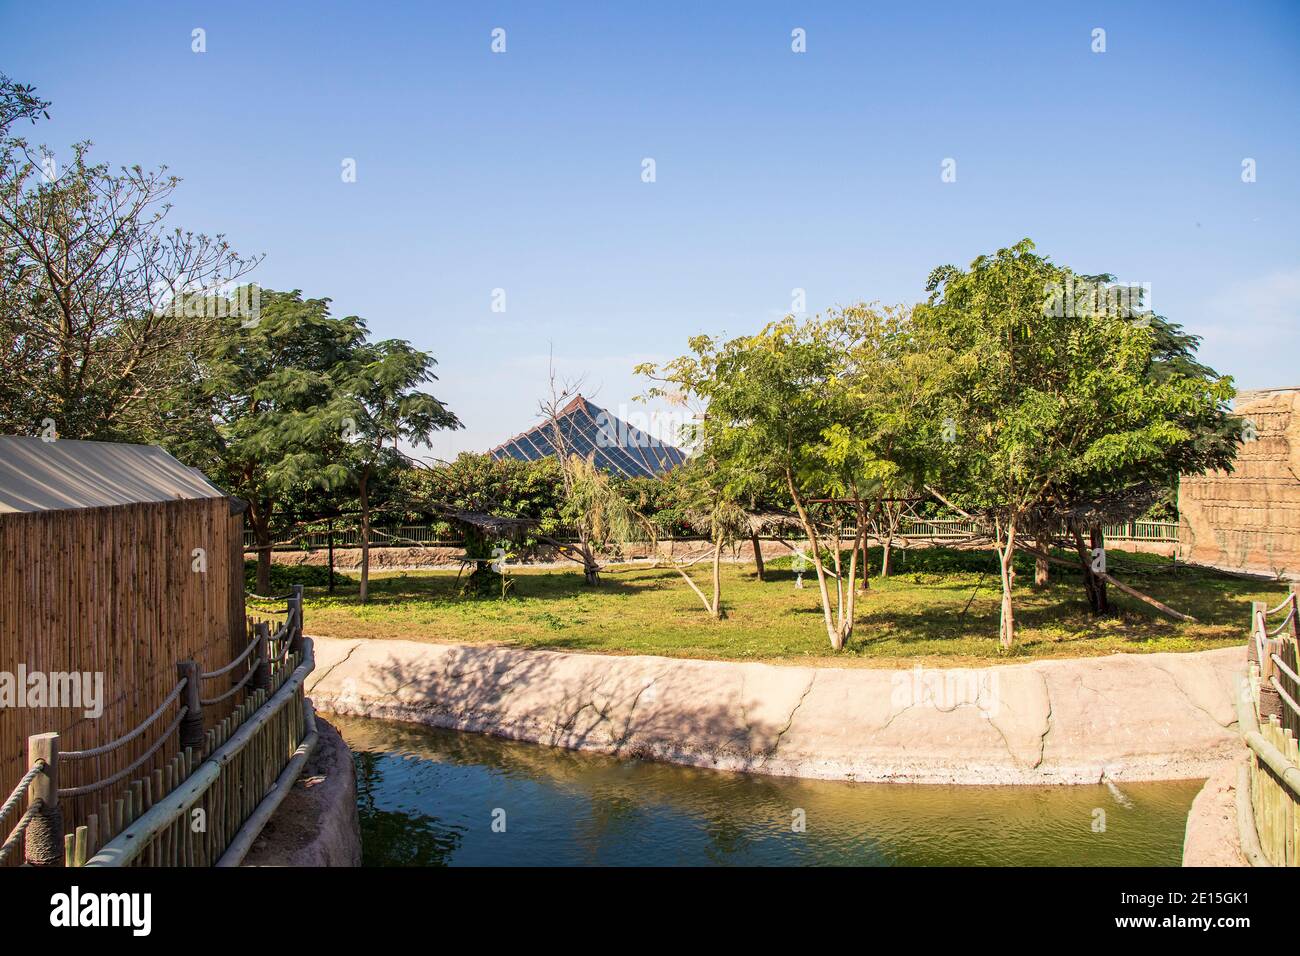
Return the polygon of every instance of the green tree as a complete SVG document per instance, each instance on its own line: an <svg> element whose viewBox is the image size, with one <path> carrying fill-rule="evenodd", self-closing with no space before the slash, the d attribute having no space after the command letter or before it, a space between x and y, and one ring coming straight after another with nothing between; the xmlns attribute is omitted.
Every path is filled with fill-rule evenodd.
<svg viewBox="0 0 1300 956"><path fill-rule="evenodd" d="M943 487L963 508L976 512L989 524L999 558L1002 587L1000 643L1006 649L1014 642L1013 557L1027 523L1049 510L1066 489L1096 488L1176 466L1188 445L1198 441L1189 424L1230 396L1231 382L1175 373L1151 373L1160 335L1152 325L1107 310L1051 308L1052 291L1076 279L1071 271L1035 254L1032 241L1026 240L974 261L966 271L947 265L933 271L928 281L929 301L916 309L916 323L942 386L933 417L946 423L943 439L932 449Z"/></svg>
<svg viewBox="0 0 1300 956"><path fill-rule="evenodd" d="M764 328L760 333L719 344L707 336L696 336L688 342L693 353L673 360L661 367L643 364L637 370L678 393L696 397L707 408L700 429L702 446L727 467L729 484L740 495L781 484L788 493L811 547L826 631L833 650L841 649L853 631L856 567L863 528L859 523L847 570L842 566L838 530L828 535L813 509L813 499L834 489L851 486L857 479L855 454L828 454L835 442L826 436L844 425L848 411L847 393L840 385L845 355L828 323L816 321L801 323L789 317ZM827 543L832 571L823 558L823 543ZM834 579L835 601L831 600L828 578ZM652 397L662 393L662 387L650 390Z"/></svg>
<svg viewBox="0 0 1300 956"><path fill-rule="evenodd" d="M253 317L230 313L210 319L206 333L187 358L188 386L183 397L165 409L159 438L185 462L198 467L226 490L248 502L247 522L254 535L258 553L257 590L265 595L270 587L270 553L275 506L293 492L309 488L336 489L352 480L348 465L337 454L345 418L357 414L356 398L339 387L342 380L355 373L355 356L366 335L365 323L356 316L331 317L328 299L304 299L300 292L260 291L260 313Z"/></svg>
<svg viewBox="0 0 1300 956"><path fill-rule="evenodd" d="M345 450L359 504L361 555L360 602L368 602L369 562L371 539L371 483L377 471L400 469L408 463L398 444L427 445L435 431L462 427L458 418L435 396L418 390L423 384L436 380L433 370L436 360L402 340L386 340L374 343L360 342L347 360L343 375L336 376L344 413L341 424Z"/></svg>

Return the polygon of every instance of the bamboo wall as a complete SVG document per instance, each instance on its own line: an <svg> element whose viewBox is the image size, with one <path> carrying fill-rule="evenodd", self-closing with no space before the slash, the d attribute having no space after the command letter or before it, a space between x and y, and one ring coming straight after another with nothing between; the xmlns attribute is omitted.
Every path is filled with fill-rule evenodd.
<svg viewBox="0 0 1300 956"><path fill-rule="evenodd" d="M0 708L0 790L7 792L27 769L26 740L29 734L58 730L62 750L86 749L114 740L147 718L177 683L176 662L193 657L205 671L226 663L246 645L243 594L242 515L231 514L230 499L214 498L32 513L0 514L0 670L17 675L21 663L30 671L103 672L103 713L98 719L85 718L80 709ZM150 747L179 711L174 704L143 735L109 755L75 762L61 761L60 788L98 781L129 765ZM71 799L64 807L65 821L71 824L121 794L124 782L100 793ZM135 777L168 763L177 750L174 734ZM199 574L192 568L194 548L207 550L207 571ZM229 685L224 680L206 681L205 697Z"/></svg>

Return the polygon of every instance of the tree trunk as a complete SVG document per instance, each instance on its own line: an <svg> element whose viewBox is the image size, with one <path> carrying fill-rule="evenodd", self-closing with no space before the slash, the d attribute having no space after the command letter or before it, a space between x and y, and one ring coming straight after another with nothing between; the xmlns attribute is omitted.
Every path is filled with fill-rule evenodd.
<svg viewBox="0 0 1300 956"><path fill-rule="evenodd" d="M249 510L257 550L256 559L256 593L266 596L270 594L271 544L269 529L269 506L265 507L258 506Z"/></svg>
<svg viewBox="0 0 1300 956"><path fill-rule="evenodd" d="M715 541L712 570L713 595L711 613L715 619L722 619L724 615L721 607L720 596L721 591L720 572L720 560L723 543L723 539L721 535Z"/></svg>
<svg viewBox="0 0 1300 956"><path fill-rule="evenodd" d="M1012 591L1014 576L1013 564L1015 549L1015 521L1014 517L1007 523L1006 538L998 542L998 546L1002 592L1000 624L1000 647L1005 650L1010 649L1014 641L1014 616L1012 600Z"/></svg>
<svg viewBox="0 0 1300 956"><path fill-rule="evenodd" d="M799 493L794 483L791 471L786 470L787 485L809 543L817 576L825 627L833 650L837 651L843 648L843 638L833 620L824 569L820 554L819 539Z"/></svg>
<svg viewBox="0 0 1300 956"><path fill-rule="evenodd" d="M370 519L368 493L368 473L363 473L359 482L359 499L361 515L361 542L360 595L361 604L368 603L369 548L370 542Z"/></svg>
<svg viewBox="0 0 1300 956"><path fill-rule="evenodd" d="M1096 587L1096 604L1094 610L1099 614L1109 614L1112 610L1108 597L1106 581L1102 578L1094 576ZM1090 529L1090 544L1093 549L1104 549L1105 545L1103 528L1099 525L1093 525Z"/></svg>
<svg viewBox="0 0 1300 956"><path fill-rule="evenodd" d="M1112 612L1108 600L1105 582L1092 570L1092 556L1083 541L1082 534L1078 528L1072 528L1072 532L1082 568L1085 593L1091 612L1096 615L1103 615ZM1100 536L1100 529L1093 528L1090 532L1090 540L1096 542Z"/></svg>
<svg viewBox="0 0 1300 956"><path fill-rule="evenodd" d="M892 542L893 533L887 533L883 544L882 563L880 576L882 579L889 577Z"/></svg>
<svg viewBox="0 0 1300 956"><path fill-rule="evenodd" d="M757 572L757 579L761 582L765 580L765 569L764 560L761 548L761 542L756 531L751 534L751 540Z"/></svg>
<svg viewBox="0 0 1300 956"><path fill-rule="evenodd" d="M1047 558L1040 556L1035 556L1035 574L1034 583L1036 587L1042 587L1048 585L1050 578L1050 566ZM1046 551L1050 545L1046 545L1040 540L1035 541L1040 549Z"/></svg>

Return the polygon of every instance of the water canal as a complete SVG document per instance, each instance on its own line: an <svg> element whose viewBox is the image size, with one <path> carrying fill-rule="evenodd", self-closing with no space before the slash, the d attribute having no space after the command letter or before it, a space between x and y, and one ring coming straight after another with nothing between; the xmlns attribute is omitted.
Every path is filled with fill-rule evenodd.
<svg viewBox="0 0 1300 956"><path fill-rule="evenodd" d="M332 717L356 756L364 863L377 866L524 865L1009 865L1180 865L1185 820L1201 781L1125 784L1121 786L998 787L861 784L717 772L571 751L397 722Z"/></svg>

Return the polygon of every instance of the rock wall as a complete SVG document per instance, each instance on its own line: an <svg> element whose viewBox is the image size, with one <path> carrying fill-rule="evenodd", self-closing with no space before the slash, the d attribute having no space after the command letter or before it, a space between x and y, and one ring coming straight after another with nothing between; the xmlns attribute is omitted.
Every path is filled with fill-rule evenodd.
<svg viewBox="0 0 1300 956"><path fill-rule="evenodd" d="M1128 655L971 668L891 670L860 667L822 668L632 656L591 655L510 649L496 646L315 638L317 665L308 689L320 708L342 714L406 720L571 748L632 755L709 768L831 779L970 784L1059 784L1205 777L1242 747L1235 730L1234 688L1245 663L1244 647L1185 654Z"/></svg>
<svg viewBox="0 0 1300 956"><path fill-rule="evenodd" d="M292 789L269 820L243 861L242 866L361 866L361 842L356 802L357 798L355 771L351 752L336 729L317 713L316 720L318 742Z"/></svg>
<svg viewBox="0 0 1300 956"><path fill-rule="evenodd" d="M1300 580L1300 387L1240 393L1234 410L1248 422L1247 440L1241 445L1233 471L1183 477L1179 491L1179 559L1224 569Z"/></svg>

